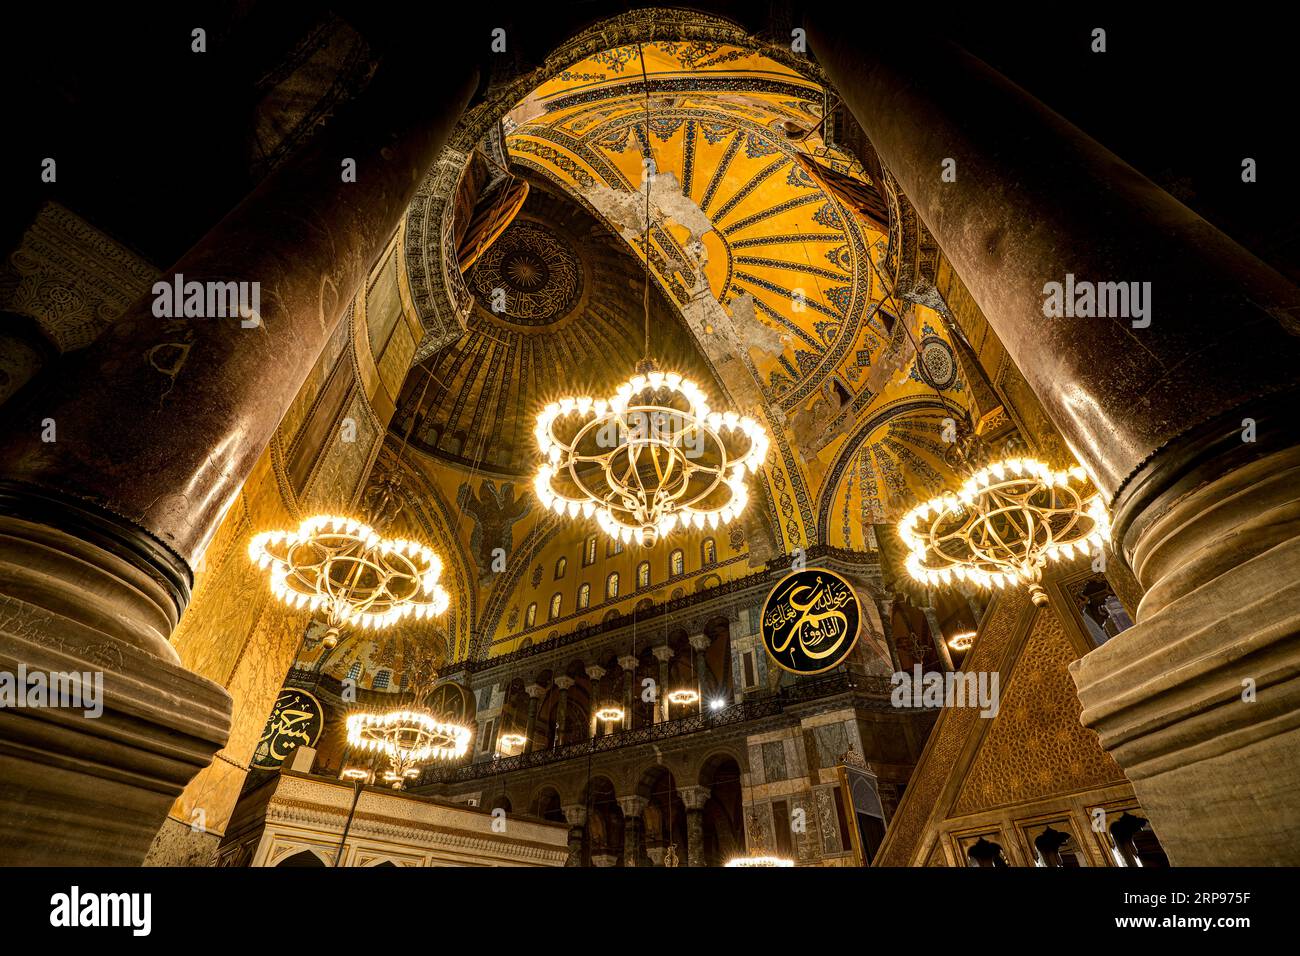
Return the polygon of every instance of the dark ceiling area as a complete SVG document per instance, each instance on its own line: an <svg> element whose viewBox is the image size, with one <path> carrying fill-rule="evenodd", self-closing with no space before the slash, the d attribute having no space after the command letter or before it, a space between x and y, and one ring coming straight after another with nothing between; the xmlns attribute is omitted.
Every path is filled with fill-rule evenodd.
<svg viewBox="0 0 1300 956"><path fill-rule="evenodd" d="M283 3L248 0L150 7L55 3L28 5L26 22L7 22L2 43L8 134L3 156L7 192L1 237L8 252L42 200L53 197L165 268L257 183L257 129L276 72L313 26L332 16L363 38L367 55L400 45L416 66L447 43L464 43L498 23L520 41L511 59L527 61L581 26L633 6L619 3L488 4L452 14L446 5ZM1300 279L1300 198L1288 170L1295 133L1288 98L1295 85L1288 14L1278 9L1253 8L1236 16L1136 10L1132 4L1034 5L1023 12L980 5L926 7L924 26L898 21L867 5L835 4L844 9L844 29L862 34L864 43L906 44L918 29L942 30L1064 115L1212 222L1294 278ZM779 34L797 15L786 3L698 3L698 7L735 16L757 32ZM208 53L191 53L189 31L198 24L208 28ZM38 181L44 156L58 157L58 183ZM1259 182L1241 183L1242 157L1258 160ZM1107 53L1090 52L1091 30L1107 29ZM479 16L473 24L450 21L449 16Z"/></svg>

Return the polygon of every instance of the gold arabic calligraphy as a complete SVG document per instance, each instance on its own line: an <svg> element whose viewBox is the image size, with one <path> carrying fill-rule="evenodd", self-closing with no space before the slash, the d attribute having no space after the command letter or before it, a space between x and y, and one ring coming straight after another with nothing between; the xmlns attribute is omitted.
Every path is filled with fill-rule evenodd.
<svg viewBox="0 0 1300 956"><path fill-rule="evenodd" d="M280 762L300 743L307 746L311 745L310 726L303 726L314 719L316 714L310 711L286 706L277 709L260 740L267 743L271 757Z"/></svg>
<svg viewBox="0 0 1300 956"><path fill-rule="evenodd" d="M770 611L764 621L774 634L773 653L784 653L797 637L799 649L810 659L817 660L833 656L850 635L848 619L841 609L853 598L848 589L832 587L836 582L826 582L818 575L815 584L797 586L791 589L784 604ZM791 624L779 644L774 637Z"/></svg>

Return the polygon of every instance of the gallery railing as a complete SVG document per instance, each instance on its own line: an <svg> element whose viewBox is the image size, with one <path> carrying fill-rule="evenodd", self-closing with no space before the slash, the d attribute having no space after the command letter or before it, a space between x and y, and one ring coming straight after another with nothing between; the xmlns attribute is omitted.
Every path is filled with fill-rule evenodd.
<svg viewBox="0 0 1300 956"><path fill-rule="evenodd" d="M720 710L700 713L683 718L618 732L583 741L458 767L435 767L426 769L413 789L432 784L459 783L490 776L538 767L553 763L733 725L779 714L792 704L849 693L888 698L889 678L866 677L844 673L837 673L817 678L807 679L780 689L778 693L734 704Z"/></svg>

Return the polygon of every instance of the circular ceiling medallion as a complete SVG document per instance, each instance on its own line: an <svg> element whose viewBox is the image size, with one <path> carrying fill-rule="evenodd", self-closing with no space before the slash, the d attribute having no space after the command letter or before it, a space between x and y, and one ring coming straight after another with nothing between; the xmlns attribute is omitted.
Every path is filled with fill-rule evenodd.
<svg viewBox="0 0 1300 956"><path fill-rule="evenodd" d="M927 383L936 389L948 389L955 383L957 372L955 356L950 346L938 336L927 336L921 340L918 368Z"/></svg>
<svg viewBox="0 0 1300 956"><path fill-rule="evenodd" d="M516 220L480 258L466 278L480 306L500 318L520 325L535 326L547 325L568 315L580 301L583 283L581 259L568 240L553 229L533 220Z"/></svg>

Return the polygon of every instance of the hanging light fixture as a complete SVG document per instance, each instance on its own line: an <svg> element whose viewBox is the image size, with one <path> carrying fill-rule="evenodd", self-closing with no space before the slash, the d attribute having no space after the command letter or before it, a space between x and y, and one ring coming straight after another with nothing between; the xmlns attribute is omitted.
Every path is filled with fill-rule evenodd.
<svg viewBox="0 0 1300 956"><path fill-rule="evenodd" d="M967 631L955 635L947 641L948 646L954 651L963 653L969 650L973 645L977 633L973 631Z"/></svg>
<svg viewBox="0 0 1300 956"><path fill-rule="evenodd" d="M607 398L575 397L550 403L540 412L534 433L542 459L534 481L534 491L544 506L568 517L595 518L605 533L626 543L635 538L642 546L651 546L675 529L713 528L730 523L743 512L748 500L747 477L763 464L770 444L765 428L750 417L714 410L704 390L677 372L663 371L650 357L650 192L654 173L646 169L643 248L645 263L644 309L645 353L632 378ZM647 153L650 149L650 110L648 78L642 53Z"/></svg>
<svg viewBox="0 0 1300 956"><path fill-rule="evenodd" d="M440 720L421 710L396 710L386 713L361 713L349 715L346 721L347 741L350 747L384 756L389 760L389 771L384 777L399 790L404 780L418 775L419 766L432 760L449 760L458 758L467 752L471 731L467 728L449 721Z"/></svg>
<svg viewBox="0 0 1300 956"><path fill-rule="evenodd" d="M612 723L621 722L624 718L625 714L621 707L611 705L602 707L596 712L596 718L604 723Z"/></svg>
<svg viewBox="0 0 1300 956"><path fill-rule="evenodd" d="M321 640L323 647L334 648L345 628L384 629L412 615L420 620L446 612L451 596L437 583L444 565L428 546L409 539L384 537L370 525L383 529L392 527L402 506L400 466L432 377L432 370L426 367L426 380L392 469L367 492L367 523L345 516L321 514L303 520L297 529L265 531L254 536L247 547L250 559L269 574L272 593L289 607L325 612L327 629Z"/></svg>
<svg viewBox="0 0 1300 956"><path fill-rule="evenodd" d="M725 863L725 867L794 867L794 861L788 858L765 855L752 855L732 858Z"/></svg>
<svg viewBox="0 0 1300 956"><path fill-rule="evenodd" d="M396 789L401 789L406 780L418 777L420 765L435 760L454 760L467 754L472 731L457 721L433 712L427 702L438 684L435 654L431 651L408 662L407 675L412 700L404 707L381 713L353 713L345 721L347 744L352 748L387 758L390 767L383 778Z"/></svg>
<svg viewBox="0 0 1300 956"><path fill-rule="evenodd" d="M249 558L269 572L272 594L291 607L325 612L327 628L322 644L333 648L344 628L382 629L410 616L420 619L443 613L449 605L449 594L437 583L443 563L427 546L411 540L383 538L368 525L353 519L331 515L320 515L303 520L296 531L267 531L254 536L249 545Z"/></svg>
<svg viewBox="0 0 1300 956"><path fill-rule="evenodd" d="M899 523L898 532L909 553L904 566L915 580L932 586L964 581L983 589L1028 584L1034 605L1046 605L1048 596L1041 586L1042 572L1048 562L1098 551L1109 537L1109 518L1100 495L1078 464L1060 472L1031 458L1010 458L978 470L960 487L913 508Z"/></svg>
<svg viewBox="0 0 1300 956"><path fill-rule="evenodd" d="M518 747L522 747L527 743L527 739L523 734L512 732L508 732L502 734L499 738L499 745L502 750L512 749Z"/></svg>

